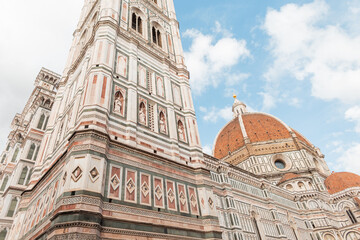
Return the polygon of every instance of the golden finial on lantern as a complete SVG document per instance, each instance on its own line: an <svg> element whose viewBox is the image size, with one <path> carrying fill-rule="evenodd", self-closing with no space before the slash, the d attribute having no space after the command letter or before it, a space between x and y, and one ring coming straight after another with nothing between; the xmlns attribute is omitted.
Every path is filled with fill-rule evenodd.
<svg viewBox="0 0 360 240"><path fill-rule="evenodd" d="M237 95L235 94L233 94L233 98L236 99L237 97Z"/></svg>

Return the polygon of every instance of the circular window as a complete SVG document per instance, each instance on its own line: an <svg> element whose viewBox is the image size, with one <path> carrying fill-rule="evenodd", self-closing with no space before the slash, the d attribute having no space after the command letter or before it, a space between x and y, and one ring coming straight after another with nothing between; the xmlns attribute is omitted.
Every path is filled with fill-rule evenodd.
<svg viewBox="0 0 360 240"><path fill-rule="evenodd" d="M278 169L282 169L281 170L286 168L286 165L284 161L282 160L277 160L275 161L275 165Z"/></svg>

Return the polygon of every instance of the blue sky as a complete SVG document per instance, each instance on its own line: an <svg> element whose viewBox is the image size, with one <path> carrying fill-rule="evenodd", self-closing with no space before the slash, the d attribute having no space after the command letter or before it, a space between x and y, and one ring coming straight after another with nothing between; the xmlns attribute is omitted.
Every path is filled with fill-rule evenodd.
<svg viewBox="0 0 360 240"><path fill-rule="evenodd" d="M231 119L230 108L233 102L232 96L233 92L254 111L260 111L273 114L304 135L326 155L326 159L332 169L338 171L350 171L360 172L360 142L359 138L360 128L360 41L360 1L290 1L276 0L272 1L256 0L251 1L235 0L213 1L198 0L194 1L182 0L175 2L177 14L181 29L184 51L192 79L193 94L199 125L202 143L209 152L218 131ZM218 46L223 46L224 54L217 53ZM226 57L232 59L224 63ZM202 51L198 49L206 45Z"/></svg>
<svg viewBox="0 0 360 240"><path fill-rule="evenodd" d="M326 160L334 171L351 171L360 173L360 77L360 2L356 0L313 0L309 1L261 0L225 0L221 1L207 0L174 0L180 27L187 65L191 73L191 83L202 143L206 151L210 151L216 134L231 118L232 93L236 93L239 99L247 104L252 111L260 111L273 114L304 135L326 155ZM83 0L21 0L4 2L0 10L0 32L6 32L8 37L0 39L0 75L2 86L0 90L0 145L4 146L10 123L15 113L20 112L32 90L34 79L42 66L62 73ZM12 12L15 7L18 11L17 18L13 19Z"/></svg>

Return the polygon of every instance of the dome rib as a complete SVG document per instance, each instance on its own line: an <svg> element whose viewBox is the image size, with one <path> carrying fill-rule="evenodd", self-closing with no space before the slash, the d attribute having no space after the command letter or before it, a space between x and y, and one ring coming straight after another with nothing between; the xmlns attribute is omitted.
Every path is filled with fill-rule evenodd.
<svg viewBox="0 0 360 240"><path fill-rule="evenodd" d="M215 140L213 154L215 158L221 159L245 146L245 137L247 138L246 142L251 144L272 141L287 139L293 139L293 136L297 136L299 140L310 146L312 146L310 142L305 139L301 134L287 126L284 122L271 115L262 113L245 113L239 115L229 122L218 134ZM240 122L243 124L244 132L242 132Z"/></svg>

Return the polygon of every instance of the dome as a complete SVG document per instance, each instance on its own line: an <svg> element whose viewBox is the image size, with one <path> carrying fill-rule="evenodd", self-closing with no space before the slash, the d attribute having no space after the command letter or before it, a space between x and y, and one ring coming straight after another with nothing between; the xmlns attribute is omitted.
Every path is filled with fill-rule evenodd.
<svg viewBox="0 0 360 240"><path fill-rule="evenodd" d="M334 194L342 191L349 188L356 187L360 187L360 176L356 174L347 172L340 172L338 173L334 173L329 176L325 181L325 185L327 189L330 194Z"/></svg>
<svg viewBox="0 0 360 240"><path fill-rule="evenodd" d="M299 178L301 178L303 177L299 175L294 173L287 173L287 175L286 173L278 183L278 185L280 185L285 182L291 180Z"/></svg>
<svg viewBox="0 0 360 240"><path fill-rule="evenodd" d="M280 120L270 115L263 113L251 113L245 112L238 115L221 130L217 136L214 146L214 157L221 159L227 156L231 153L245 146L245 143L253 144L256 143L288 139L292 140L295 135L299 141L303 142L306 146L312 147L312 144L296 131L290 128Z"/></svg>

